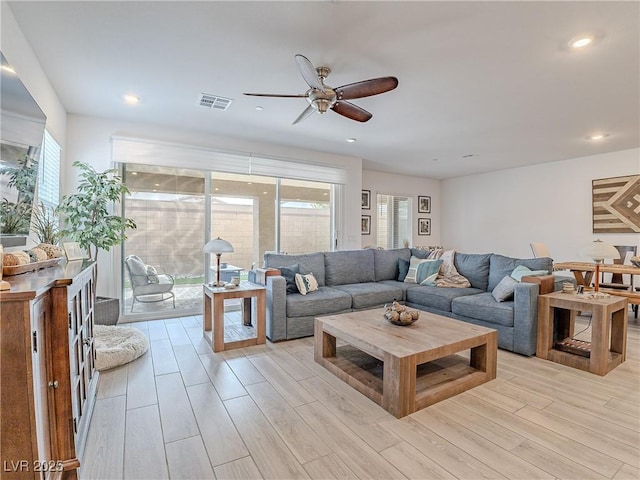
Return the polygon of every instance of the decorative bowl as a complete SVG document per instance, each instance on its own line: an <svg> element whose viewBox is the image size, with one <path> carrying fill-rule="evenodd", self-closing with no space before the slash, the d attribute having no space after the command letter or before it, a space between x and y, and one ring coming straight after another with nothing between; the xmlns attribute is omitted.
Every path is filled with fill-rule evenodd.
<svg viewBox="0 0 640 480"><path fill-rule="evenodd" d="M385 306L384 316L391 324L402 326L407 326L416 322L419 317L419 310L408 310L404 305L400 305L398 302L394 301L393 304Z"/></svg>

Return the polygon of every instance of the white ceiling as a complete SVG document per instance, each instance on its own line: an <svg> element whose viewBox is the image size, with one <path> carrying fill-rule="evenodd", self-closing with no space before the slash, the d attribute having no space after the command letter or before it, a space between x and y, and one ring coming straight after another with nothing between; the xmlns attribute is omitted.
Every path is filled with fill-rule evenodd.
<svg viewBox="0 0 640 480"><path fill-rule="evenodd" d="M167 125L363 158L363 168L438 178L445 178L638 147L640 143L640 2L631 2L134 2L9 2L9 6L69 113ZM352 102L373 113L373 119L361 124L331 112L313 116L296 126L291 123L307 105L306 100L245 97L242 92L302 94L307 88L294 63L295 53L305 54L315 66L328 65L333 71L325 83L333 87L390 74L400 79L397 90ZM229 111L213 111L197 105L202 92L234 99ZM568 49L568 40L584 32L596 34L596 43L580 51ZM123 105L122 94L134 93L142 98L138 106ZM610 135L600 143L587 140L586 136L601 131ZM346 137L358 138L355 144L346 143Z"/></svg>

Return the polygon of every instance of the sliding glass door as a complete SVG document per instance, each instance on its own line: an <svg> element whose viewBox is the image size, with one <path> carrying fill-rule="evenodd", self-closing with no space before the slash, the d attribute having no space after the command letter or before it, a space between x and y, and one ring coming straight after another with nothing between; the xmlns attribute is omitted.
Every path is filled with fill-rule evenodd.
<svg viewBox="0 0 640 480"><path fill-rule="evenodd" d="M204 264L203 246L210 239L219 237L232 244L234 251L221 256L221 280L229 282L233 275L246 279L250 269L262 265L265 252L279 251L294 254L331 250L333 237L332 205L334 185L326 183L251 175L133 164L123 164L123 178L130 191L123 201L123 214L136 222L137 228L129 233L123 246L122 281L123 312L127 319L147 319L202 313L202 284L216 279L217 267L215 254L209 256L209 264ZM164 286L167 281L174 283L170 289Z"/></svg>
<svg viewBox="0 0 640 480"><path fill-rule="evenodd" d="M153 268L148 273L167 274L173 279L174 285L171 291L160 294L141 295L147 292L154 292L154 283L167 278L149 275L149 286L143 285L143 277L136 271L131 272L126 263L123 264L123 302L125 315L163 316L167 314L197 312L201 310L202 284L205 278L202 249L204 240L205 216L205 179L203 172L162 167L127 164L124 169L123 178L131 193L124 199L124 215L133 219L138 227L128 233L128 239L124 242L123 261L131 255L135 255L146 265ZM173 304L175 298L175 310Z"/></svg>

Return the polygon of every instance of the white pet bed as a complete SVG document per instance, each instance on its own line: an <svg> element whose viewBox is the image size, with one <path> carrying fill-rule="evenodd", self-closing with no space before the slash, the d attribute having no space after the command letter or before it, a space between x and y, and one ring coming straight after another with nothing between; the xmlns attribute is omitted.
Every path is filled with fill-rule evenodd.
<svg viewBox="0 0 640 480"><path fill-rule="evenodd" d="M148 340L145 334L139 330L135 328L115 326L94 325L94 333L96 353L96 369L100 371L110 369L128 363L144 354L148 348Z"/></svg>

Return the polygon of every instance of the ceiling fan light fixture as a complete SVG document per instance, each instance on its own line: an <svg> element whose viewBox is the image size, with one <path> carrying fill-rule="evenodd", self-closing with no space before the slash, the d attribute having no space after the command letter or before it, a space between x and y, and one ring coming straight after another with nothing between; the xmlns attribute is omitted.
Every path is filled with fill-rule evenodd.
<svg viewBox="0 0 640 480"><path fill-rule="evenodd" d="M324 114L332 105L330 101L325 99L316 99L313 103L320 114Z"/></svg>

